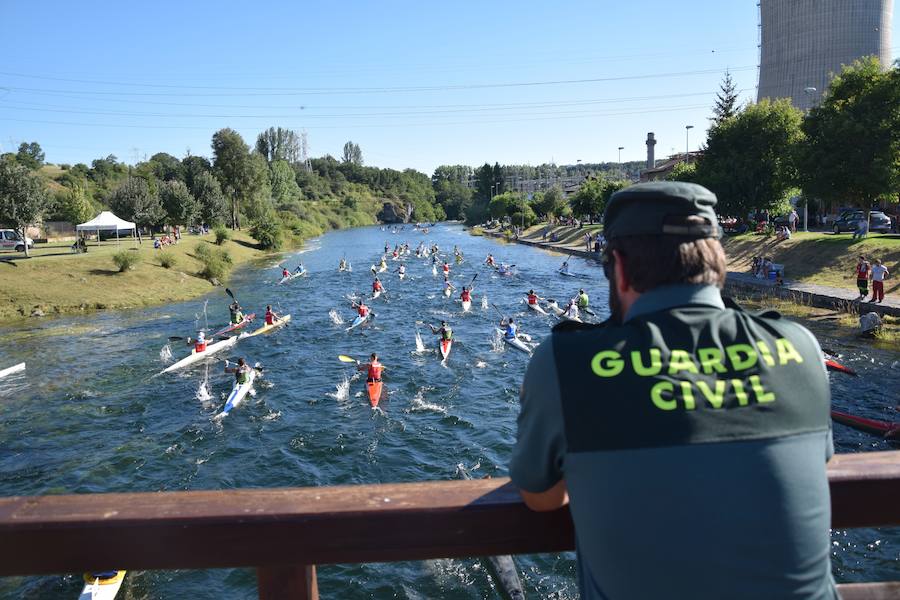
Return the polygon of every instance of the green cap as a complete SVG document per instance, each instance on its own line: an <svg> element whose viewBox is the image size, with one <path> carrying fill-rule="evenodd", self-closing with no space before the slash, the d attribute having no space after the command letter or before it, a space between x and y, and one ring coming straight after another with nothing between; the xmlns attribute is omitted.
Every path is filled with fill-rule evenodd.
<svg viewBox="0 0 900 600"><path fill-rule="evenodd" d="M632 185L614 194L611 198L604 216L604 234L607 239L626 236L667 234L696 238L718 238L720 234L714 207L717 202L716 196L706 188L697 184L681 182L656 181ZM684 217L699 216L706 220L705 224L689 223Z"/></svg>

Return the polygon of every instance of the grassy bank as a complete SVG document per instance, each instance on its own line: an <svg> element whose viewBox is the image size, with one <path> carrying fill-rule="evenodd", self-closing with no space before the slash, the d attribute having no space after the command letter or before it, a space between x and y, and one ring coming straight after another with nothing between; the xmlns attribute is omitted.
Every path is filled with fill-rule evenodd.
<svg viewBox="0 0 900 600"><path fill-rule="evenodd" d="M725 237L723 242L729 261L729 270L744 272L749 271L754 256L771 256L773 262L785 265L785 278L810 283L845 288L855 288L855 265L860 254L871 260L879 257L891 273L891 278L885 281L885 293L890 294L900 290L900 236L892 235L871 234L864 240L851 240L850 234L810 233L799 232L789 240L777 241L773 236L768 238L751 234Z"/></svg>
<svg viewBox="0 0 900 600"><path fill-rule="evenodd" d="M148 239L141 246L125 239L118 246L115 241L106 241L97 246L89 244L87 254L72 254L69 242L37 245L28 260L20 253L0 252L0 322L9 323L30 317L36 310L48 316L107 309L121 309L157 305L187 300L208 293L214 286L200 274L204 267L198 248L226 251L232 267L273 254L262 251L246 231L231 232L232 238L220 247L214 245L214 235L183 237L179 244L156 250ZM303 214L285 219L285 249L299 247L305 240L331 230L373 224L377 210L384 204L373 202L350 207L338 202L309 202L302 205ZM132 268L120 273L112 258L119 251L138 256L138 261ZM160 263L165 254L175 260L170 269Z"/></svg>

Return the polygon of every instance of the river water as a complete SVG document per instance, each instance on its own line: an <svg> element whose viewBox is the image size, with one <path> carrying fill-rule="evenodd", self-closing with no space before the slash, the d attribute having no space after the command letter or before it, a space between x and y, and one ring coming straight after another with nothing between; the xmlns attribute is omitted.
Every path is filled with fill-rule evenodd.
<svg viewBox="0 0 900 600"><path fill-rule="evenodd" d="M589 275L582 280L558 276L559 254L468 235L460 226L438 226L427 236L409 229L395 235L375 227L328 233L286 259L292 269L301 259L311 275L279 286L275 259L239 270L229 285L245 308L261 315L267 302L294 320L276 334L243 340L231 353L267 367L256 394L224 420L215 419L232 384L221 363L153 378L154 374L189 351L185 345L168 337L194 335L198 327L216 328L226 322L228 298L220 289L199 300L163 307L30 322L25 326L0 330L0 367L26 360L27 373L0 380L0 495L16 495L126 491L195 490L456 479L458 463L472 470L473 476L505 476L518 410L517 392L528 357L499 343L493 329L500 316L492 305L521 317L522 330L540 339L548 334L551 320L526 310L521 297L531 286L544 297L568 298L584 285L599 316L606 317L607 284L596 264L573 257L573 270ZM480 561L473 559L320 567L319 582L323 598L496 598L493 582ZM345 296L370 288L370 267L383 245L437 243L445 253L458 244L467 259L453 268L452 281L459 288L478 274L472 312L464 315L458 302L440 296L441 284L422 259L407 259L408 280L398 282L393 261L383 276L388 297L372 303L378 318L357 332L344 332L353 315ZM238 570L129 572L119 597L134 599L205 598L256 598L254 571ZM884 419L892 390L900 389L898 356L825 340L863 375L856 380L832 374L836 407ZM833 565L839 582L895 579L900 571L900 533L895 529L833 532ZM516 557L528 596L536 598L577 598L573 554ZM80 575L0 579L0 598L75 598L80 587ZM376 350L388 367L381 407L372 411L364 394L364 380L335 358L339 353L365 357ZM885 442L836 425L837 452L888 450ZM445 364L439 361L436 339L424 323L436 323L449 319L458 340ZM516 266L517 275L503 278L481 265L487 253ZM352 274L336 272L341 256L352 262ZM417 331L425 348L418 348Z"/></svg>

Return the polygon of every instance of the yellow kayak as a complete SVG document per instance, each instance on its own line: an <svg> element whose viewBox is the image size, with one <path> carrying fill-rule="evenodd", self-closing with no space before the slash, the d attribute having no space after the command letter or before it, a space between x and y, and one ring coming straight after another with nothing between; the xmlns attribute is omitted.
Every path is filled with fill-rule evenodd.
<svg viewBox="0 0 900 600"><path fill-rule="evenodd" d="M290 321L292 315L284 315L279 319L274 322L270 325L266 324L254 331L248 334L247 337L252 337L258 335L267 333L285 324Z"/></svg>

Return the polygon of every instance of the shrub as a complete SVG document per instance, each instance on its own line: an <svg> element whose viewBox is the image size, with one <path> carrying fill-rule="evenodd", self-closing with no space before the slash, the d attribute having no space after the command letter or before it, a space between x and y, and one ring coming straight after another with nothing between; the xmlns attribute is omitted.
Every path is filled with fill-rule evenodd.
<svg viewBox="0 0 900 600"><path fill-rule="evenodd" d="M140 257L137 253L126 250L122 250L112 256L112 260L117 267L119 272L124 272L133 268L136 264L140 262Z"/></svg>
<svg viewBox="0 0 900 600"><path fill-rule="evenodd" d="M177 259L175 255L170 252L165 251L159 253L158 258L160 264L163 268L170 269L177 263Z"/></svg>
<svg viewBox="0 0 900 600"><path fill-rule="evenodd" d="M199 275L211 282L221 282L227 275L231 268L231 257L225 252L220 251L218 252L208 252L200 258L202 265Z"/></svg>
<svg viewBox="0 0 900 600"><path fill-rule="evenodd" d="M284 241L283 233L280 226L274 218L254 221L250 231L251 236L257 240L261 248L265 250L276 250L280 249Z"/></svg>
<svg viewBox="0 0 900 600"><path fill-rule="evenodd" d="M202 261L211 254L211 250L209 246L206 242L201 241L196 245L194 254L198 260Z"/></svg>
<svg viewBox="0 0 900 600"><path fill-rule="evenodd" d="M213 230L216 245L220 245L220 246L230 239L231 235L228 229L223 225L217 225Z"/></svg>

